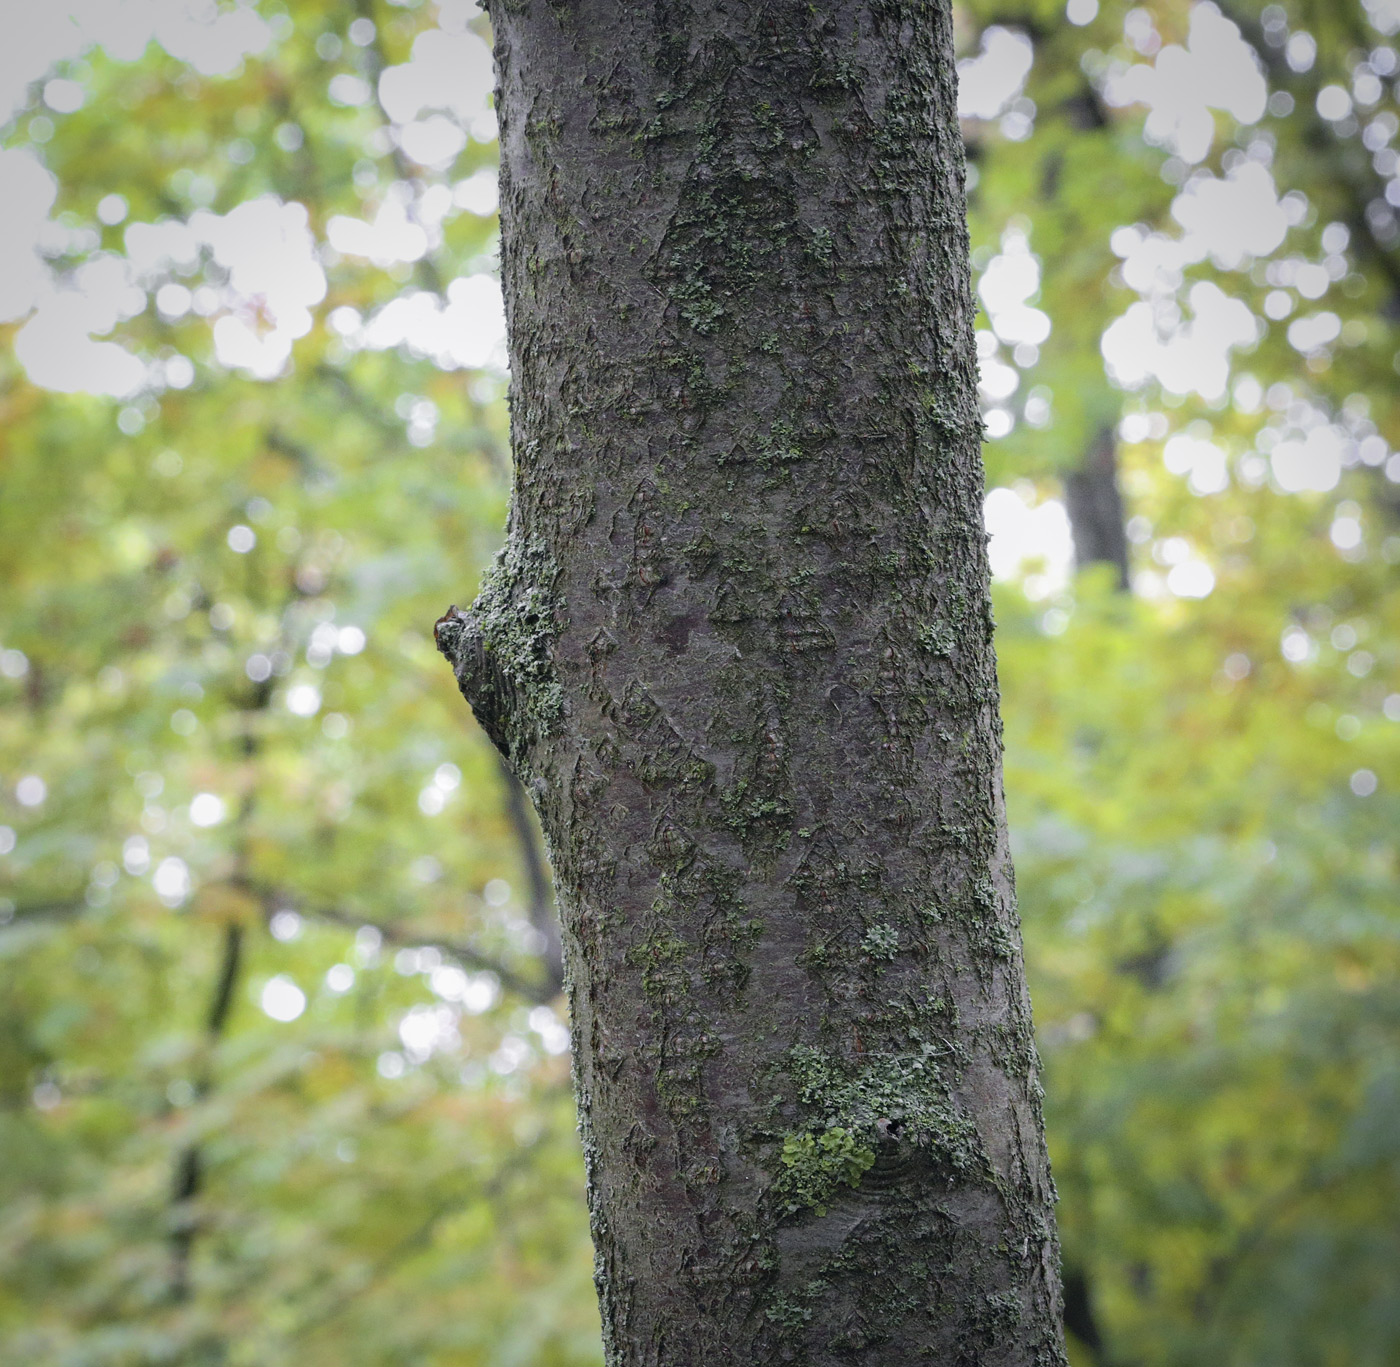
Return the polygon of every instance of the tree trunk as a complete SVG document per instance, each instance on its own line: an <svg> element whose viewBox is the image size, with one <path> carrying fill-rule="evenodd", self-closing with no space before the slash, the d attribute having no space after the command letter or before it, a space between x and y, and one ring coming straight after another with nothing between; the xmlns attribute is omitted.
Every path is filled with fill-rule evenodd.
<svg viewBox="0 0 1400 1367"><path fill-rule="evenodd" d="M1092 564L1105 563L1113 567L1119 591L1129 588L1129 554L1123 501L1117 478L1116 426L1109 424L1101 428L1080 466L1065 478L1065 496L1077 567L1082 569Z"/></svg>
<svg viewBox="0 0 1400 1367"><path fill-rule="evenodd" d="M437 637L481 723L527 784L551 846L569 970L575 1063L607 1360L613 1365L1062 1363L1053 1209L1002 802L962 170L948 4L890 0L495 0L504 282L510 326L516 485L506 546L471 612L449 611Z"/></svg>

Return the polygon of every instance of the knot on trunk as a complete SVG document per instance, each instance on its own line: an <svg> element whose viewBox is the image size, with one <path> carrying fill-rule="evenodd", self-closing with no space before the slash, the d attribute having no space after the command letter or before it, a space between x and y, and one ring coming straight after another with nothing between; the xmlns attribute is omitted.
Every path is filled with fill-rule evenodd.
<svg viewBox="0 0 1400 1367"><path fill-rule="evenodd" d="M460 609L454 603L434 625L435 644L452 666L460 691L471 707L477 720L494 745L511 764L515 764L509 728L509 683L498 661L488 647L480 624L474 612Z"/></svg>
<svg viewBox="0 0 1400 1367"><path fill-rule="evenodd" d="M550 593L539 586L540 575L530 573L529 559L510 542L484 578L480 592L470 611L451 606L433 627L436 646L451 664L460 689L489 738L520 778L528 776L528 755L534 744L552 730L564 708L550 648L559 626L559 607Z"/></svg>

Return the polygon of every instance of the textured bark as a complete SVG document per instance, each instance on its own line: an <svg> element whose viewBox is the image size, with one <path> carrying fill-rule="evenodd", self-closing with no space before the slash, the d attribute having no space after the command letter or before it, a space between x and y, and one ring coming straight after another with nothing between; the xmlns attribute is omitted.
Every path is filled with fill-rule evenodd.
<svg viewBox="0 0 1400 1367"><path fill-rule="evenodd" d="M610 1364L1061 1364L1053 1208L1003 814L962 173L948 4L870 0L495 0L504 282L510 327L516 484L506 546L471 612L449 611L437 637L481 723L527 784L549 840L561 910L605 1347Z"/></svg>
<svg viewBox="0 0 1400 1367"><path fill-rule="evenodd" d="M1071 528L1076 562L1080 569L1096 563L1107 563L1115 569L1119 590L1129 588L1129 558L1124 505L1117 477L1116 429L1111 424L1100 431L1080 466L1068 475L1065 482L1066 506Z"/></svg>

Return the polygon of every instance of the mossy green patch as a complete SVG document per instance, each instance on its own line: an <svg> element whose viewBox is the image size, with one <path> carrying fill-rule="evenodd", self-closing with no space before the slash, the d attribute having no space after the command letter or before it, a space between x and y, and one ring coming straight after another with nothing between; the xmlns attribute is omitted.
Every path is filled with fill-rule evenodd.
<svg viewBox="0 0 1400 1367"><path fill-rule="evenodd" d="M986 1171L987 1162L975 1124L953 1097L933 1054L934 1046L929 1044L921 1055L895 1057L872 1055L849 1062L807 1045L790 1050L784 1071L797 1086L797 1102L809 1113L809 1123L801 1132L816 1144L823 1135L837 1132L850 1136L853 1145L873 1151L883 1142L910 1146L935 1161L965 1174ZM782 1164L789 1169L788 1152L801 1156L807 1148L793 1149L798 1137L789 1134L784 1140ZM789 1190L792 1179L780 1174L777 1189Z"/></svg>
<svg viewBox="0 0 1400 1367"><path fill-rule="evenodd" d="M819 1215L825 1214L829 1202L841 1186L857 1187L862 1176L875 1162L875 1151L845 1128L837 1126L817 1133L801 1132L785 1136L781 1156L782 1170L774 1189L784 1200L790 1213L811 1207Z"/></svg>
<svg viewBox="0 0 1400 1367"><path fill-rule="evenodd" d="M861 942L861 948L867 956L874 959L893 960L899 952L899 934L892 926L879 924L868 929Z"/></svg>

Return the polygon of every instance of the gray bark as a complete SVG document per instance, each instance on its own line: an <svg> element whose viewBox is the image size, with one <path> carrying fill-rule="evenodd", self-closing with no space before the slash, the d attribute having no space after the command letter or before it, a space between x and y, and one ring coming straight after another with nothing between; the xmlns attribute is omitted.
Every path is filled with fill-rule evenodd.
<svg viewBox="0 0 1400 1367"><path fill-rule="evenodd" d="M504 282L509 317L517 478L505 549L470 612L449 611L437 637L481 723L527 784L550 843L562 921L606 1355L620 1367L744 1364L1062 1364L1051 1189L1003 814L962 173L948 0L680 0L495 0Z"/></svg>

